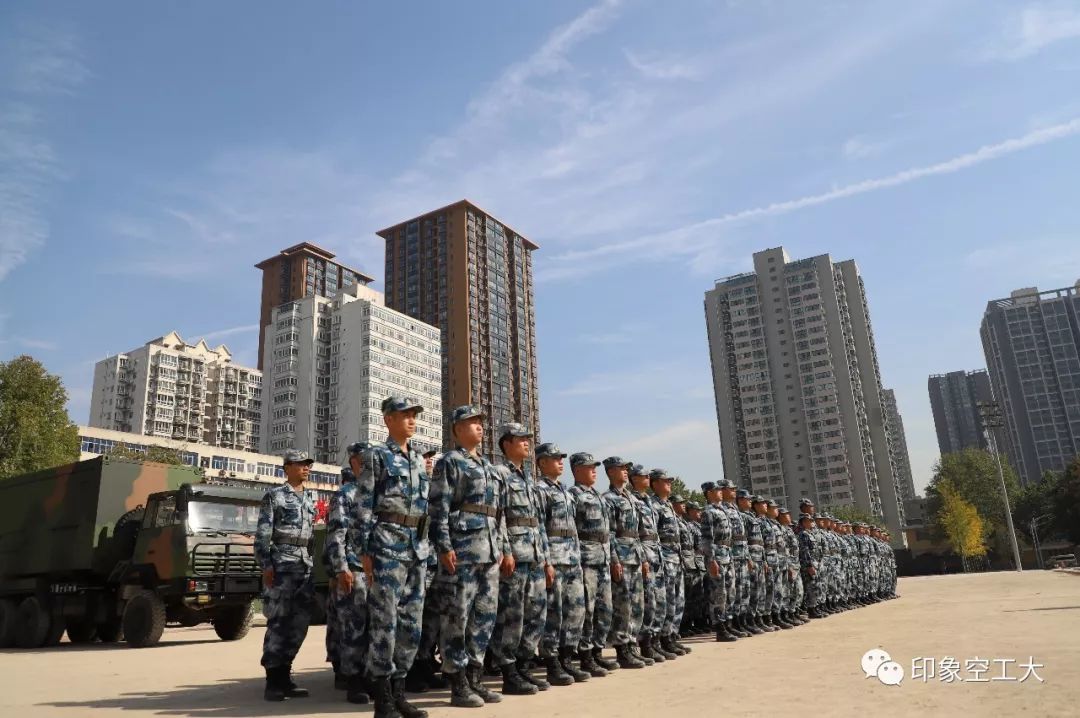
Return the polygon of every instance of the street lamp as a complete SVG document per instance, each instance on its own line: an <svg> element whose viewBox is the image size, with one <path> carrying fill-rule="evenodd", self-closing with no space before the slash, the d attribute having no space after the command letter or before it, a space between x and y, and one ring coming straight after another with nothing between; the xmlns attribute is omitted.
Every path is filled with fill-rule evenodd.
<svg viewBox="0 0 1080 718"><path fill-rule="evenodd" d="M1004 426L1003 416L1000 406L995 402L977 402L978 409L981 417L986 438L996 462L1007 523L1007 527L1013 551L1016 570L1022 572L1022 568L1018 543L1016 538L1004 476L1003 469L997 447L993 429Z"/></svg>
<svg viewBox="0 0 1080 718"><path fill-rule="evenodd" d="M1030 531L1033 539L1033 543L1036 555L1038 569L1043 569L1044 566L1041 554L1041 546L1038 531L1038 523L1046 519L1052 518L1052 514L1044 514L1033 518L1030 522Z"/></svg>

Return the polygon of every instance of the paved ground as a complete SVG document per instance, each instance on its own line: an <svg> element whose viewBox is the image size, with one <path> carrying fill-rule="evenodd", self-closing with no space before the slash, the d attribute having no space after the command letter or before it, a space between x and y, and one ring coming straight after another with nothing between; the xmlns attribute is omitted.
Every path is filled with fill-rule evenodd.
<svg viewBox="0 0 1080 718"><path fill-rule="evenodd" d="M792 714L798 696L806 698L806 714L871 716L942 715L955 710L970 716L1080 716L1080 576L1032 570L1023 574L1007 573L901 579L901 599L842 614L802 627L729 644L695 641L693 654L658 667L635 671L621 670L609 677L528 697L507 697L501 704L472 711L448 708L446 693L419 697L435 718L468 714L487 717L638 716L729 712L741 716ZM180 715L237 717L269 715L336 715L354 711L330 685L329 673L322 662L323 629L313 629L296 665L302 683L312 689L313 697L275 705L261 701L262 674L258 664L262 631L258 629L241 642L224 644L206 629L168 630L167 641L157 648L138 650L115 646L80 648L65 644L45 651L0 651L0 714L12 716L83 715L103 716ZM1032 656L1041 679L977 683L911 679L913 657L956 658L963 678L973 677L964 667L968 659L984 658L989 665L984 678L1003 675L1019 680ZM875 677L865 678L859 664L864 653L873 647L887 650L906 674L900 686L885 686ZM762 690L747 692L756 683Z"/></svg>

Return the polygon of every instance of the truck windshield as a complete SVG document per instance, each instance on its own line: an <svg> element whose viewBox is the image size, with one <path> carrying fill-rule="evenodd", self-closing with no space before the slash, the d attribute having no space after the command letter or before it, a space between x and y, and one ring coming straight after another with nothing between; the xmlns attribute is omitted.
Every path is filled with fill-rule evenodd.
<svg viewBox="0 0 1080 718"><path fill-rule="evenodd" d="M189 529L196 532L201 531L254 532L257 526L260 506L230 503L199 501L189 501L187 507Z"/></svg>

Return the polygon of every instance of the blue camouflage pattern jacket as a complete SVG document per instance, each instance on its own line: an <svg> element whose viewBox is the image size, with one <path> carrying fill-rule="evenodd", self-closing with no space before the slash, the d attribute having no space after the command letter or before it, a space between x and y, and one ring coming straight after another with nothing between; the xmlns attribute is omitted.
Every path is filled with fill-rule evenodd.
<svg viewBox="0 0 1080 718"><path fill-rule="evenodd" d="M756 563L762 562L765 557L764 538L761 524L757 516L750 511L740 511L745 531L747 537L748 551L750 559Z"/></svg>
<svg viewBox="0 0 1080 718"><path fill-rule="evenodd" d="M517 563L547 563L549 550L545 523L541 514L539 490L532 478L525 470L505 461L498 468L502 475L504 493L502 501L504 507L506 529L508 540Z"/></svg>
<svg viewBox="0 0 1080 718"><path fill-rule="evenodd" d="M612 487L601 496L606 505L609 519L609 530L615 538L615 551L612 555L613 563L617 562L627 566L639 566L646 560L644 547L641 541L641 518L634 499L626 488L618 490Z"/></svg>
<svg viewBox="0 0 1080 718"><path fill-rule="evenodd" d="M413 560L426 561L430 555L430 545L427 535L423 533L423 519L428 516L431 481L426 472L422 455L411 447L406 450L390 437L383 445L373 448L365 454L364 469L357 480L356 549L361 555L375 555L404 561ZM420 525L410 526L400 521L404 516L409 524L421 521Z"/></svg>
<svg viewBox="0 0 1080 718"><path fill-rule="evenodd" d="M708 504L704 511L701 527L703 550L706 560L714 560L720 565L730 564L732 559L732 536L731 525L726 513L719 504Z"/></svg>
<svg viewBox="0 0 1080 718"><path fill-rule="evenodd" d="M540 511L548 541L548 562L555 566L576 566L581 564L581 551L577 535L574 500L569 491L556 478L542 477L537 483L540 502Z"/></svg>
<svg viewBox="0 0 1080 718"><path fill-rule="evenodd" d="M349 481L341 486L330 499L326 525L326 535L324 551L324 561L331 576L336 574L361 570L361 563L356 549L357 533L354 527L356 523L358 486L355 481Z"/></svg>
<svg viewBox="0 0 1080 718"><path fill-rule="evenodd" d="M658 530L658 516L650 495L643 492L631 491L630 495L634 502L640 518L640 533L642 545L646 559L654 571L661 571L663 567L663 559Z"/></svg>
<svg viewBox="0 0 1080 718"><path fill-rule="evenodd" d="M662 500L653 494L650 498L656 517L659 539L662 558L666 566L677 569L681 566L681 531L679 521L669 500Z"/></svg>
<svg viewBox="0 0 1080 718"><path fill-rule="evenodd" d="M512 555L512 550L506 536L502 502L505 491L502 473L484 457L467 453L461 446L447 452L436 464L431 492L431 538L440 555L454 550L458 564L478 564L499 562L504 555Z"/></svg>
<svg viewBox="0 0 1080 718"><path fill-rule="evenodd" d="M309 573L313 567L311 544L314 534L315 507L311 496L303 491L298 492L286 483L268 490L263 498L254 539L254 554L263 570L272 568L277 573Z"/></svg>
<svg viewBox="0 0 1080 718"><path fill-rule="evenodd" d="M615 543L615 536L609 529L610 522L606 504L594 486L589 487L577 483L568 490L574 502L574 510L581 555L582 566L607 566L618 553Z"/></svg>

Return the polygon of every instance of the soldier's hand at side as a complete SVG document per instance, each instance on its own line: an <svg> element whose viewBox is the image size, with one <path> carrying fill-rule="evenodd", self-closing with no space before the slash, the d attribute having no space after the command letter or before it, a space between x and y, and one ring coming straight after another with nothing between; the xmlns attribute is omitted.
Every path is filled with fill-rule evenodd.
<svg viewBox="0 0 1080 718"><path fill-rule="evenodd" d="M647 579L650 574L650 566L647 561L642 563L643 578Z"/></svg>
<svg viewBox="0 0 1080 718"><path fill-rule="evenodd" d="M262 578L264 587L269 588L272 586L274 577L274 571L272 567L263 570L262 574Z"/></svg>
<svg viewBox="0 0 1080 718"><path fill-rule="evenodd" d="M440 554L439 559L448 574L453 575L456 573L456 554L452 549L450 551Z"/></svg>
<svg viewBox="0 0 1080 718"><path fill-rule="evenodd" d="M516 565L515 559L513 555L504 555L501 560L501 571L503 576L508 578L513 575Z"/></svg>
<svg viewBox="0 0 1080 718"><path fill-rule="evenodd" d="M621 563L612 564L611 569L612 580L615 582L621 582L623 578L623 567Z"/></svg>
<svg viewBox="0 0 1080 718"><path fill-rule="evenodd" d="M546 587L549 588L552 586L555 580L555 571L554 567L549 564L545 566Z"/></svg>
<svg viewBox="0 0 1080 718"><path fill-rule="evenodd" d="M811 567L808 567L807 571L810 576L812 576L816 575L816 570L813 566L809 566Z"/></svg>
<svg viewBox="0 0 1080 718"><path fill-rule="evenodd" d="M708 567L709 573L712 578L718 578L720 570L719 565L715 560L711 560Z"/></svg>
<svg viewBox="0 0 1080 718"><path fill-rule="evenodd" d="M360 558L366 581L370 587L374 582L373 568L373 558L369 555L362 555Z"/></svg>
<svg viewBox="0 0 1080 718"><path fill-rule="evenodd" d="M757 568L752 560L748 560L748 567L750 571L753 571Z"/></svg>
<svg viewBox="0 0 1080 718"><path fill-rule="evenodd" d="M336 586L340 593L346 595L351 593L354 587L354 578L351 571L347 571L343 572L339 572L336 576Z"/></svg>

